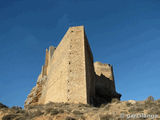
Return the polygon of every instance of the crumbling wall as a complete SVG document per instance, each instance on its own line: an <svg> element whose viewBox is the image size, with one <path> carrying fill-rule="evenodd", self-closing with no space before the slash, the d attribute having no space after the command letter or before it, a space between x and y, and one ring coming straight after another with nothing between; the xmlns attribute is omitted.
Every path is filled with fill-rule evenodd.
<svg viewBox="0 0 160 120"><path fill-rule="evenodd" d="M113 69L111 65L109 64L104 64L99 62L95 62L94 64L95 72L97 76L97 81L100 81L96 84L98 84L98 83L103 85L105 83L103 81L107 82L106 83L106 85L104 87L108 90L106 91L110 91L115 92L115 85L113 72L112 68Z"/></svg>
<svg viewBox="0 0 160 120"><path fill-rule="evenodd" d="M48 73L48 80L46 84L46 91L42 102L41 100L41 103L47 103L51 101L56 102L67 102L67 89L68 71L68 66L69 62L68 53L69 46L68 35L68 30L67 32L60 43L56 49L56 52L55 50L54 55L50 62L49 66L50 66Z"/></svg>
<svg viewBox="0 0 160 120"><path fill-rule="evenodd" d="M32 89L25 102L25 105L24 106L30 105L30 104L34 105L39 104L42 102L43 103L42 101L44 101L44 96L46 92L46 83L48 78L47 74L48 76L48 69L49 65L48 65L50 61L49 61L52 57L54 53L55 49L55 47L51 46L49 48L49 52L47 48L46 50L45 62L44 65L42 67L40 75L38 77L36 86Z"/></svg>
<svg viewBox="0 0 160 120"><path fill-rule="evenodd" d="M120 99L121 95L120 94L116 92L114 78L113 70L112 66L108 64L104 64L99 62L95 62L94 65L96 76L96 83L95 87L96 93L96 104L100 104L104 103L109 102L114 98Z"/></svg>

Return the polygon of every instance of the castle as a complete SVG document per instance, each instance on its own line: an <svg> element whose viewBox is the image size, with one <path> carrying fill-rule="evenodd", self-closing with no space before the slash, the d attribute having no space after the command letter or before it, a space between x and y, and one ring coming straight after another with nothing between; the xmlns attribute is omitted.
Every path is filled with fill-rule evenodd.
<svg viewBox="0 0 160 120"><path fill-rule="evenodd" d="M85 33L84 26L77 26L75 27L70 27L64 36L57 48L50 46L48 51L46 48L46 54L45 63L42 67L42 70L38 78L36 86L32 90L25 102L25 106L29 105L44 104L51 102L62 102L72 103L95 104L100 104L109 101L113 98L117 98L120 99L121 95L116 92L113 71L112 66L108 64L103 64L99 62L93 62L93 57L92 52Z"/></svg>

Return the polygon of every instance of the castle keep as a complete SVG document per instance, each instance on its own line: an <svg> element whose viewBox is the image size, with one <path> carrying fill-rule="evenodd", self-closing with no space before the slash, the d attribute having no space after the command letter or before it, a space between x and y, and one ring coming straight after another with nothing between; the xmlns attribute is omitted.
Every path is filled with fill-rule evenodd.
<svg viewBox="0 0 160 120"><path fill-rule="evenodd" d="M112 66L108 64L103 64L99 62L93 63L93 56L86 36L85 31L83 26L78 26L76 27L70 27L64 36L57 48L50 46L48 51L46 48L46 54L45 63L42 67L42 70L38 78L36 86L32 90L25 102L25 107L26 105L45 104L51 102L61 102L74 103L95 104L99 104L104 102L109 101L113 98L118 98L119 100L121 95L116 92L115 87L113 72Z"/></svg>

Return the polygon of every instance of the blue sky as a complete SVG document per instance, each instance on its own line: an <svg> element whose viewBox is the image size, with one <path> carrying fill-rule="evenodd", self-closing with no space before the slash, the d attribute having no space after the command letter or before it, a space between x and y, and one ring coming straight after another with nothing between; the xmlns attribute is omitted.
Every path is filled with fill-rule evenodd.
<svg viewBox="0 0 160 120"><path fill-rule="evenodd" d="M23 106L25 100L31 89L35 86L38 75L41 71L41 67L44 63L45 53L45 49L52 45L57 46L60 41L67 30L69 26L85 25L85 27L87 36L94 56L94 60L112 64L114 69L115 79L117 91L122 94L122 100L127 100L131 99L138 100L143 100L152 95L156 99L160 98L159 94L160 88L160 20L160 0L1 0L0 3L0 102L10 106L16 105Z"/></svg>

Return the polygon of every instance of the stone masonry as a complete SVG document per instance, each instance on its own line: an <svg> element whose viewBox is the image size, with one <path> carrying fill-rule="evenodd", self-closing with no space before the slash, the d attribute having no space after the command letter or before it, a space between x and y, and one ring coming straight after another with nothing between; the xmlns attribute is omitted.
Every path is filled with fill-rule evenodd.
<svg viewBox="0 0 160 120"><path fill-rule="evenodd" d="M78 26L76 27L70 27L66 33L62 40L57 47L50 46L48 51L46 48L46 54L45 63L42 67L42 71L38 78L36 86L32 90L25 102L25 106L28 105L45 104L51 102L61 102L73 103L96 104L100 104L104 102L109 101L113 98L118 98L119 100L121 95L116 92L115 87L113 72L112 66L107 64L103 64L99 62L93 63L93 56L85 33L84 26Z"/></svg>

